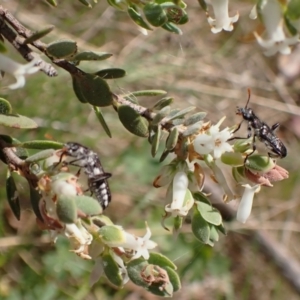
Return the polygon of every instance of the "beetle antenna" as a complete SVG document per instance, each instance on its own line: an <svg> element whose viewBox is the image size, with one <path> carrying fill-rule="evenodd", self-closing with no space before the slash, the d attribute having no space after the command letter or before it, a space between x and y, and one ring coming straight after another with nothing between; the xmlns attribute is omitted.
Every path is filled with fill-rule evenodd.
<svg viewBox="0 0 300 300"><path fill-rule="evenodd" d="M251 93L251 91L249 87L248 89L248 98L245 108L246 110L250 99Z"/></svg>

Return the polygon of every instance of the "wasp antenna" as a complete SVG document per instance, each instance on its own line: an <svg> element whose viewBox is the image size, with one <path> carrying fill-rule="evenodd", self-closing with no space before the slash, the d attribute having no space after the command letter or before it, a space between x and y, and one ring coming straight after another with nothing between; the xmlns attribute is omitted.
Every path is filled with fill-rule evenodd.
<svg viewBox="0 0 300 300"><path fill-rule="evenodd" d="M250 100L251 95L251 91L250 88L247 89L248 93L248 99L245 107L246 109Z"/></svg>

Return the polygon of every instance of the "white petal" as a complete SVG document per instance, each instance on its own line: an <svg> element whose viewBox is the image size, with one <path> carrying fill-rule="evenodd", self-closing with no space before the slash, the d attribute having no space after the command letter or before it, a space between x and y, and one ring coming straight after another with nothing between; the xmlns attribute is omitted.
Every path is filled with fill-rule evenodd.
<svg viewBox="0 0 300 300"><path fill-rule="evenodd" d="M245 187L245 189L241 200L239 206L237 213L237 220L241 222L241 223L245 223L251 213L254 195L257 190L259 186L260 185L256 185L252 187L248 184L246 184Z"/></svg>

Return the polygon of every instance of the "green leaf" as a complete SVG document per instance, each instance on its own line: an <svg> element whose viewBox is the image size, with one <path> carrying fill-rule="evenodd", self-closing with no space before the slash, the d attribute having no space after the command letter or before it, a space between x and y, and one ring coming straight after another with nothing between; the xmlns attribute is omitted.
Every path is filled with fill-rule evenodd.
<svg viewBox="0 0 300 300"><path fill-rule="evenodd" d="M200 112L196 113L187 118L184 122L185 127L186 126L189 126L194 124L197 123L205 118L207 114L206 112Z"/></svg>
<svg viewBox="0 0 300 300"><path fill-rule="evenodd" d="M158 125L169 113L171 109L170 106L167 106L163 108L159 111L158 111L151 122L151 125L154 126Z"/></svg>
<svg viewBox="0 0 300 300"><path fill-rule="evenodd" d="M198 2L202 8L203 10L208 11L207 5L205 1L206 0L198 0Z"/></svg>
<svg viewBox="0 0 300 300"><path fill-rule="evenodd" d="M165 24L168 20L167 14L166 13L160 5L153 2L149 2L144 6L143 10L146 18L150 24L156 27L159 27Z"/></svg>
<svg viewBox="0 0 300 300"><path fill-rule="evenodd" d="M94 74L104 79L115 79L124 77L126 75L126 71L122 69L118 68L111 68L107 69L102 69Z"/></svg>
<svg viewBox="0 0 300 300"><path fill-rule="evenodd" d="M20 206L18 190L17 189L14 178L13 177L9 170L7 170L6 186L6 190L7 198L9 205L12 211L17 219L20 220L21 209Z"/></svg>
<svg viewBox="0 0 300 300"><path fill-rule="evenodd" d="M80 195L73 198L77 207L80 210L85 214L89 216L96 215L98 215L102 213L102 208L98 201L91 197L83 195Z"/></svg>
<svg viewBox="0 0 300 300"><path fill-rule="evenodd" d="M182 35L182 33L181 29L180 29L174 24L170 22L168 22L163 25L161 27L166 30L172 33L179 34L177 35Z"/></svg>
<svg viewBox="0 0 300 300"><path fill-rule="evenodd" d="M77 78L79 77L72 76L72 84L74 92L76 96L81 103L87 103L87 101L83 95L82 91L81 93L81 88L80 79Z"/></svg>
<svg viewBox="0 0 300 300"><path fill-rule="evenodd" d="M222 222L222 218L220 212L209 204L203 202L195 201L197 209L200 213L204 220L211 224L219 226Z"/></svg>
<svg viewBox="0 0 300 300"><path fill-rule="evenodd" d="M194 214L192 218L192 231L196 238L203 243L206 244L209 242L210 232L210 227L209 225L203 218L200 214L198 210L194 210Z"/></svg>
<svg viewBox="0 0 300 300"><path fill-rule="evenodd" d="M30 129L37 128L38 126L33 120L24 116L16 114L10 115L4 114L0 114L0 125L2 125L8 127L16 128L21 129Z"/></svg>
<svg viewBox="0 0 300 300"><path fill-rule="evenodd" d="M112 135L108 126L103 116L101 109L99 107L93 106L93 109L102 127L106 133L111 139Z"/></svg>
<svg viewBox="0 0 300 300"><path fill-rule="evenodd" d="M179 275L173 269L168 266L166 266L165 269L167 271L169 278L171 285L172 283L173 288L173 292L175 292L181 289L181 284Z"/></svg>
<svg viewBox="0 0 300 300"><path fill-rule="evenodd" d="M199 133L199 132L202 127L202 123L200 122L195 124L194 124L187 127L187 128L182 134L183 137L186 137ZM175 119L174 121L176 121Z"/></svg>
<svg viewBox="0 0 300 300"><path fill-rule="evenodd" d="M41 196L38 191L31 186L30 187L30 198L31 206L33 210L33 211L38 219L44 223L44 221L40 211L39 204L41 197Z"/></svg>
<svg viewBox="0 0 300 300"><path fill-rule="evenodd" d="M128 13L131 19L139 26L148 30L152 30L152 29L137 10L135 10L133 6L129 6L128 9Z"/></svg>
<svg viewBox="0 0 300 300"><path fill-rule="evenodd" d="M133 283L146 289L148 288L149 284L146 282L144 280L141 275L142 272L149 264L146 260L142 258L138 258L138 259L131 260L127 265L128 276Z"/></svg>
<svg viewBox="0 0 300 300"><path fill-rule="evenodd" d="M12 112L12 107L10 103L10 102L3 98L0 98L0 114L11 114Z"/></svg>
<svg viewBox="0 0 300 300"><path fill-rule="evenodd" d="M130 92L132 93L130 94L136 97L143 96L159 96L166 95L167 93L166 91L162 90L141 90L139 91Z"/></svg>
<svg viewBox="0 0 300 300"><path fill-rule="evenodd" d="M167 267L167 266L171 268L172 269L176 270L177 268L177 266L167 257L159 253L153 252L151 252L148 261L149 264L157 265L163 268Z"/></svg>
<svg viewBox="0 0 300 300"><path fill-rule="evenodd" d="M61 59L69 57L74 55L77 51L77 45L75 41L69 40L57 40L59 41L55 41L47 45L46 50L46 54L52 57L57 59Z"/></svg>
<svg viewBox="0 0 300 300"><path fill-rule="evenodd" d="M291 20L298 20L300 17L300 0L291 0L288 2L287 9L285 15Z"/></svg>
<svg viewBox="0 0 300 300"><path fill-rule="evenodd" d="M56 0L47 0L45 1L51 5L51 6L56 7L57 5L57 4Z"/></svg>
<svg viewBox="0 0 300 300"><path fill-rule="evenodd" d="M97 106L102 107L111 105L113 100L113 96L108 85L105 80L94 74L90 74L84 73L85 74L80 74L72 75L77 78L73 80L73 85L74 91L76 95L81 102L87 102L93 105L93 106Z"/></svg>
<svg viewBox="0 0 300 300"><path fill-rule="evenodd" d="M171 131L166 141L166 149L170 151L172 151L175 147L176 146L178 141L179 135L178 129L175 126Z"/></svg>
<svg viewBox="0 0 300 300"><path fill-rule="evenodd" d="M189 107L188 107L184 109L180 110L177 112L173 114L171 111L171 113L168 117L168 119L169 121L180 118L183 118L186 114L195 109L195 107L193 106Z"/></svg>
<svg viewBox="0 0 300 300"><path fill-rule="evenodd" d="M169 150L165 149L160 158L159 162L163 162L169 154L171 152Z"/></svg>
<svg viewBox="0 0 300 300"><path fill-rule="evenodd" d="M121 122L128 131L138 136L143 137L148 137L149 133L148 126L148 121L132 108L126 105L122 105L118 107L118 112L119 118Z"/></svg>
<svg viewBox="0 0 300 300"><path fill-rule="evenodd" d="M164 97L166 98L163 98L157 101L153 107L153 110L160 110L165 107L170 105L173 101L173 98L169 97Z"/></svg>
<svg viewBox="0 0 300 300"><path fill-rule="evenodd" d="M34 163L39 161L44 160L50 157L54 154L55 150L53 149L47 149L42 151L41 151L30 156L25 159L25 162L30 163Z"/></svg>
<svg viewBox="0 0 300 300"><path fill-rule="evenodd" d="M119 267L115 260L113 258L111 254L107 251L104 251L106 252L102 255L103 265L104 272L109 281L114 285L118 287L122 287L123 285L123 279L120 272Z"/></svg>
<svg viewBox="0 0 300 300"><path fill-rule="evenodd" d="M84 52L77 53L73 56L72 57L70 60L75 61L98 61L105 60L111 57L113 54L105 52L98 52L86 51L82 51Z"/></svg>
<svg viewBox="0 0 300 300"><path fill-rule="evenodd" d="M25 39L26 40L22 43L26 44L31 43L45 36L51 32L55 27L56 26L51 25L47 27L38 31L34 32L32 35Z"/></svg>
<svg viewBox="0 0 300 300"><path fill-rule="evenodd" d="M33 141L29 141L21 143L14 143L15 146L30 149L45 150L50 148L57 149L61 149L64 145L64 144L59 142L48 140L31 140Z"/></svg>
<svg viewBox="0 0 300 300"><path fill-rule="evenodd" d="M63 195L59 195L59 196L56 203L56 212L58 217L61 222L68 224L75 223L77 219L77 208L75 202L75 196Z"/></svg>
<svg viewBox="0 0 300 300"><path fill-rule="evenodd" d="M138 258L129 262L127 265L128 276L135 285L141 286L153 294L165 297L170 297L174 291L180 290L180 280L178 274L175 272L173 267L166 266L164 267L160 267L157 265L152 264L150 265L147 261L142 258ZM158 282L154 283L154 282L150 285L146 279L147 275L147 269L151 270L152 268L154 275L160 268L168 273L169 281L164 287L164 282Z"/></svg>
<svg viewBox="0 0 300 300"><path fill-rule="evenodd" d="M227 233L226 229L223 224L224 223L220 224L222 225L216 226L217 230L224 234L225 235L227 235Z"/></svg>
<svg viewBox="0 0 300 300"><path fill-rule="evenodd" d="M157 130L154 135L152 140L151 153L152 157L156 157L155 156L158 150L160 142L161 134L161 126L158 126Z"/></svg>
<svg viewBox="0 0 300 300"><path fill-rule="evenodd" d="M211 225L210 228L210 240L213 242L217 242L219 239L219 235L217 230L215 226L213 225Z"/></svg>

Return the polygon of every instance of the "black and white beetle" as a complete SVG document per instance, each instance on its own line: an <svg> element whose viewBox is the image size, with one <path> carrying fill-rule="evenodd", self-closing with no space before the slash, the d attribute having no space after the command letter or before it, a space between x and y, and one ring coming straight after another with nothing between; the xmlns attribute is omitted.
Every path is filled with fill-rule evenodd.
<svg viewBox="0 0 300 300"><path fill-rule="evenodd" d="M94 194L97 200L104 210L108 206L111 199L111 194L107 179L111 177L111 173L106 173L103 168L98 155L93 151L86 147L78 143L74 142L69 142L64 145L60 159L59 164L63 159L63 157L70 157L72 159L63 161L64 164L78 167L83 168L84 172L87 176L88 180L88 187L92 194Z"/></svg>
<svg viewBox="0 0 300 300"><path fill-rule="evenodd" d="M233 133L237 132L240 128L243 121L248 121L248 133L247 137L234 137L228 140L241 139L249 139L253 134L252 147L253 151L246 156L245 163L248 157L254 153L256 149L255 139L256 137L262 142L263 142L270 151L268 154L270 157L274 157L284 158L287 154L287 150L283 143L277 136L274 131L279 127L279 123L276 123L270 127L264 122L263 122L256 116L251 108L248 108L250 97L250 89L248 89L248 99L245 108L237 107L236 114L241 115L243 119Z"/></svg>

